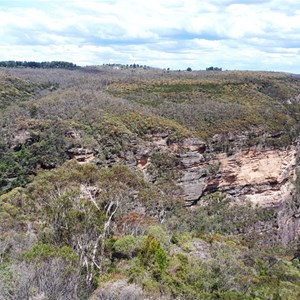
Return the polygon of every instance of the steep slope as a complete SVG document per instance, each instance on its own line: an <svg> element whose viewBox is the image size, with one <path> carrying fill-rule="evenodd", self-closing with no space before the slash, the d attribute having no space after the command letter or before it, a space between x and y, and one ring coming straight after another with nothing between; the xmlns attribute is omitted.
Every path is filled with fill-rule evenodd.
<svg viewBox="0 0 300 300"><path fill-rule="evenodd" d="M300 277L299 258L300 210L298 169L300 105L299 101L300 79L289 74L256 72L166 72L162 70L115 70L96 68L84 68L76 70L54 70L0 69L1 79L0 146L0 298L7 299L44 298L52 299L183 299L300 299Z"/></svg>

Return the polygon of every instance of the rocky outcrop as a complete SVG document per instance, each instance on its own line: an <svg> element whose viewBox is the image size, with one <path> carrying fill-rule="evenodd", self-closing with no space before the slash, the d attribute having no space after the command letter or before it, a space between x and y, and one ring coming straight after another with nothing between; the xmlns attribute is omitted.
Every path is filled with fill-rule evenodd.
<svg viewBox="0 0 300 300"><path fill-rule="evenodd" d="M39 135L36 133L35 132L24 129L20 129L20 130L16 132L12 139L11 148L14 151L18 151L25 145L29 145L39 140Z"/></svg>
<svg viewBox="0 0 300 300"><path fill-rule="evenodd" d="M244 196L245 199L250 200L253 204L257 204L261 206L275 206L280 205L281 201L290 197L290 194L293 189L293 182L296 178L295 170L297 164L296 160L297 152L296 146L292 146L287 149L275 149L257 150L255 147L228 157L225 153L217 154L217 160L219 164L219 168L218 175L208 181L207 186L214 186L217 190L225 192L235 196Z"/></svg>
<svg viewBox="0 0 300 300"><path fill-rule="evenodd" d="M295 239L300 235L299 210L296 205L295 186L298 148L294 145L286 149L268 149L264 150L253 148L229 157L224 154L217 155L220 163L219 177L208 182L208 187L213 180L216 189L225 193L229 194L237 199L245 199L250 201L254 205L273 209L275 213L271 220L264 222L260 222L254 225L255 231L265 235L271 243L281 242L285 244Z"/></svg>
<svg viewBox="0 0 300 300"><path fill-rule="evenodd" d="M138 170L144 174L145 179L154 184L158 181L157 173L153 172L155 153L165 153L178 160L179 164L173 167L179 176L176 182L181 189L181 196L185 199L186 206L201 205L204 196L217 191L233 199L235 203L252 203L252 207L260 207L272 210L273 214L266 220L251 225L248 230L264 236L266 241L271 244L279 242L286 243L293 240L300 235L300 205L296 204L296 194L295 187L298 151L297 143L286 148L264 147L260 145L249 147L245 146L249 134L221 136L215 136L212 144L208 145L199 139L194 137L185 138L178 142L170 142L168 132L148 134L143 140L133 135L122 138L127 141L126 147L114 152L117 147L112 141L101 142L101 147L97 150L93 148L79 147L71 147L67 150L67 154L81 163L93 162L101 165L110 166L118 162L122 162ZM79 140L77 132L69 132L69 138ZM216 145L222 144L226 145L230 144L230 149L225 147L216 149Z"/></svg>
<svg viewBox="0 0 300 300"><path fill-rule="evenodd" d="M264 240L270 244L281 243L285 244L300 236L300 205L296 204L297 200L295 186L298 154L299 150L297 143L286 148L265 147L259 146L245 147L246 135L232 136L230 141L234 146L229 153L222 151L217 152L213 147L196 138L186 138L176 143L168 143L168 135L150 137L148 142L136 152L136 166L151 182L155 182L155 178L151 177L147 171L151 166L151 157L155 149L175 155L180 159L180 177L176 183L181 187L182 194L187 206L197 205L202 203L201 199L206 195L217 191L233 199L235 203L252 203L253 208L260 207L273 212L266 220L251 224L248 230L264 237Z"/></svg>
<svg viewBox="0 0 300 300"><path fill-rule="evenodd" d="M183 176L178 182L181 187L182 187L184 199L189 203L194 204L198 201L207 185L208 176L209 174L208 167L206 163L206 158L204 153L206 148L205 143L198 139L194 138L188 138L183 141L181 148L181 152L179 155L181 160L182 166L182 170Z"/></svg>
<svg viewBox="0 0 300 300"><path fill-rule="evenodd" d="M285 244L295 239L300 236L300 206L297 202L295 187L298 151L298 145L293 145L285 149L273 148L251 147L247 149L238 151L231 155L224 153L215 153L208 151L199 151L200 142L191 141L183 143L183 151L180 155L183 168L183 175L179 182L183 191L183 195L188 206L201 203L201 198L210 193L218 191L229 197L234 198L236 203L250 202L255 207L261 207L274 210L274 215L268 220L251 225L250 231L254 231L256 234L263 235L266 241L271 244L279 242ZM205 147L201 145L201 150Z"/></svg>
<svg viewBox="0 0 300 300"><path fill-rule="evenodd" d="M67 150L67 153L70 158L70 159L74 159L78 161L80 163L91 163L95 158L95 150L86 148L78 147L80 148L72 148Z"/></svg>

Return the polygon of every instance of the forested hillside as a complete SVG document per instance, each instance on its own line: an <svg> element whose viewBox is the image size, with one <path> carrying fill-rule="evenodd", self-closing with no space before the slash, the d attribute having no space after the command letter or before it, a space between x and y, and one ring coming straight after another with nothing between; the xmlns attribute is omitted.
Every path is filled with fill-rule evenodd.
<svg viewBox="0 0 300 300"><path fill-rule="evenodd" d="M300 299L300 185L298 176L300 116L300 77L284 73L233 71L174 71L145 68L82 67L68 66L64 68L52 68L0 67L0 299L192 299Z"/></svg>

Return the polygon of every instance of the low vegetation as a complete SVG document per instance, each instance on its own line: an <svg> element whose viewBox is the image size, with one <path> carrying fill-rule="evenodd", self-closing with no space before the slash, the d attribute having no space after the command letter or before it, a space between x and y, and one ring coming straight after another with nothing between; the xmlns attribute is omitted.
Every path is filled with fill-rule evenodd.
<svg viewBox="0 0 300 300"><path fill-rule="evenodd" d="M112 84L109 89L113 95L120 96L142 105L148 106L150 110L164 117L175 120L191 130L198 132L201 137L208 138L220 133L235 132L254 130L273 133L282 131L287 132L291 127L298 132L297 123L299 119L299 105L290 99L297 96L299 92L300 81L287 75L283 74L228 72L223 72L213 77L209 76L183 79L167 78L135 82L131 84Z"/></svg>
<svg viewBox="0 0 300 300"><path fill-rule="evenodd" d="M256 233L255 226L272 220L277 212L270 208L254 207L249 203L218 192L207 194L194 207L185 207L181 191L176 182L182 175L182 165L176 147L189 137L202 137L214 152L232 152L231 144L240 142L241 148L256 144L273 147L286 147L298 135L300 112L299 99L300 79L289 74L248 72L167 71L135 66L117 69L112 66L60 69L20 68L0 68L0 299L229 299L300 299L300 247L296 242L285 246L265 242L269 237ZM210 174L217 176L219 165L211 166ZM229 139L229 134L246 137L241 141ZM299 185L296 179L297 191L293 205L298 205ZM222 136L219 142L216 135ZM161 147L153 148L155 143Z"/></svg>

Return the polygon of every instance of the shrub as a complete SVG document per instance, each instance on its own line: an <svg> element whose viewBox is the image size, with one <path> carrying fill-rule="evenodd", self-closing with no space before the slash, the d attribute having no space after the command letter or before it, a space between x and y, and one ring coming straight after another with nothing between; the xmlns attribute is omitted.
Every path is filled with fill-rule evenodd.
<svg viewBox="0 0 300 300"><path fill-rule="evenodd" d="M143 266L150 270L151 270L152 275L156 278L160 278L162 274L163 273L164 273L168 265L168 259L167 254L163 248L158 240L154 239L154 237L150 235L148 235L148 236L144 244L144 245L140 251L138 256L141 264Z"/></svg>
<svg viewBox="0 0 300 300"><path fill-rule="evenodd" d="M114 256L121 258L131 258L137 255L137 254L141 249L144 241L144 237L136 237L129 235L130 236L125 236L115 242L113 246Z"/></svg>

